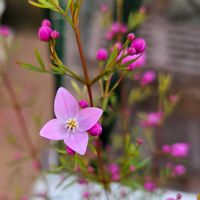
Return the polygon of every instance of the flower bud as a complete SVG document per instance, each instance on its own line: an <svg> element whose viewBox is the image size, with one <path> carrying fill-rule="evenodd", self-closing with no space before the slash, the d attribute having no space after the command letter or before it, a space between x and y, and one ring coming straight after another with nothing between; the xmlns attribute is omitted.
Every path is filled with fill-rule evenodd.
<svg viewBox="0 0 200 200"><path fill-rule="evenodd" d="M79 101L79 106L82 108L86 108L90 105L89 104L85 99L83 99Z"/></svg>
<svg viewBox="0 0 200 200"><path fill-rule="evenodd" d="M162 146L162 152L166 154L172 153L171 152L171 146L166 144Z"/></svg>
<svg viewBox="0 0 200 200"><path fill-rule="evenodd" d="M102 127L100 123L96 123L89 131L89 133L93 136L99 136L102 132Z"/></svg>
<svg viewBox="0 0 200 200"><path fill-rule="evenodd" d="M107 59L108 55L108 53L106 49L102 48L98 50L96 55L96 59L100 61L105 61Z"/></svg>
<svg viewBox="0 0 200 200"><path fill-rule="evenodd" d="M144 39L140 38L137 38L139 39L135 39L131 44L131 47L135 48L136 52L136 54L138 54L143 53L146 47L146 43Z"/></svg>
<svg viewBox="0 0 200 200"><path fill-rule="evenodd" d="M129 168L130 171L133 172L134 172L136 168L135 167L134 165L131 165Z"/></svg>
<svg viewBox="0 0 200 200"><path fill-rule="evenodd" d="M0 26L0 36L7 37L11 35L12 31L11 30L8 26L4 25L2 26Z"/></svg>
<svg viewBox="0 0 200 200"><path fill-rule="evenodd" d="M133 33L129 33L127 36L127 40L131 41L131 42L135 39L135 35Z"/></svg>
<svg viewBox="0 0 200 200"><path fill-rule="evenodd" d="M48 26L41 26L39 29L38 34L38 38L39 36L40 41L48 42L51 38L52 29Z"/></svg>
<svg viewBox="0 0 200 200"><path fill-rule="evenodd" d="M128 55L132 55L136 54L136 52L135 48L131 47L127 49L127 51Z"/></svg>
<svg viewBox="0 0 200 200"><path fill-rule="evenodd" d="M44 19L42 22L42 26L46 26L51 27L51 23L48 19Z"/></svg>
<svg viewBox="0 0 200 200"><path fill-rule="evenodd" d="M138 145L142 145L144 142L142 138L137 138L137 141L136 141Z"/></svg>
<svg viewBox="0 0 200 200"><path fill-rule="evenodd" d="M58 31L54 30L53 32L52 30L51 37L53 39L58 39L60 37L60 33Z"/></svg>
<svg viewBox="0 0 200 200"><path fill-rule="evenodd" d="M70 155L75 155L76 152L70 148L71 147L66 146L66 152Z"/></svg>
<svg viewBox="0 0 200 200"><path fill-rule="evenodd" d="M183 197L182 196L179 192L176 196L176 199L179 200Z"/></svg>

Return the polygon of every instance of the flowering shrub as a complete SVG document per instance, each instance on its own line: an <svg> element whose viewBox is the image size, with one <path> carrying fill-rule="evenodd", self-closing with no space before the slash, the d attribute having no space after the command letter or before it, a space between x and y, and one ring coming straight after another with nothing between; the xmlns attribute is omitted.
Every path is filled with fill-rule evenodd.
<svg viewBox="0 0 200 200"><path fill-rule="evenodd" d="M54 144L55 150L58 154L59 165L52 169L50 173L56 173L64 175L59 185L71 176L77 179L69 184L78 183L82 185L87 185L91 183L101 185L102 189L100 192L105 191L107 200L111 198L111 187L113 183L119 183L121 187L125 187L119 193L120 198L129 198L125 188L133 190L142 189L150 193L156 193L157 187L164 187L167 180L175 177L184 175L186 172L186 168L182 163L181 159L188 155L189 147L187 143L177 143L170 145L158 146L154 131L160 134L159 130L167 117L171 114L177 103L178 99L177 95L170 94L171 76L164 74L157 74L151 70L143 70L146 60L145 50L147 47L144 38L139 38L134 34L130 32L132 28L121 22L119 13L118 21L106 25L107 31L104 38L108 41L106 46L99 49L96 54L96 63L97 67L95 76L93 78L89 72L89 67L86 60L79 25L79 18L82 2L81 0L68 0L64 8L60 5L58 0L40 0L29 2L36 7L49 9L63 16L70 25L74 32L81 62L82 75L75 73L72 66L65 65L58 56L55 47L60 35L59 31L53 29L52 24L48 19L43 20L38 31L38 39L48 46L51 62L46 66L38 50L35 54L38 62L38 66L34 66L23 62L18 63L23 67L33 71L64 76L73 79L72 83L73 91L69 91L61 86L56 93L54 104L54 111L55 117L44 124L40 131L41 136L50 140L57 141L62 140L64 141ZM157 108L147 113L143 111L132 112L132 110L138 103L142 103L156 93L158 99ZM89 199L99 191L84 191L82 199ZM35 168L42 171L42 165L35 154L34 163ZM104 4L100 8L103 14L110 12L108 6ZM0 32L1 37L7 37L8 30L4 27ZM108 145L101 138L109 136L110 141ZM45 199L49 199L46 190L43 195L36 194ZM20 157L17 153L15 158L20 159ZM81 94L81 99L75 98ZM175 199L181 199L180 195ZM160 163L161 158L165 161ZM139 11L143 16L144 12ZM87 99L83 98L85 96L89 97ZM157 84L157 88L153 87ZM111 127L109 131L107 127Z"/></svg>

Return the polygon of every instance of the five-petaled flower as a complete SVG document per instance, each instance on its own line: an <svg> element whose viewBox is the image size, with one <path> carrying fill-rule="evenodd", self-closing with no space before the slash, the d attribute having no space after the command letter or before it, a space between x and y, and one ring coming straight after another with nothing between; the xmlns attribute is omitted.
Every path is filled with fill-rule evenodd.
<svg viewBox="0 0 200 200"><path fill-rule="evenodd" d="M53 140L64 140L64 143L70 148L79 154L84 155L86 151L88 142L88 135L87 131L97 123L103 112L101 109L94 107L89 107L79 110L79 105L77 101L70 92L62 87L58 89L55 99L54 106L54 110L56 118L49 121L44 125L40 132L40 135L48 139Z"/></svg>

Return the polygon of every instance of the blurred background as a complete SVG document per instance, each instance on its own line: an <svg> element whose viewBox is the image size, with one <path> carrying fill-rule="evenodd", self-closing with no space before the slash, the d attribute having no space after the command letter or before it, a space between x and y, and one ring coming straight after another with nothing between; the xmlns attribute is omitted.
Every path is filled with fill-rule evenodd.
<svg viewBox="0 0 200 200"><path fill-rule="evenodd" d="M136 0L129 1L132 5L131 9L136 9L143 5L146 9L148 13L148 17L137 31L140 36L145 38L148 44L147 53L147 67L155 69L157 71L166 71L172 74L173 80L172 91L180 93L181 99L174 113L167 121L162 129L162 140L166 143L172 143L178 141L188 141L191 145L191 152L188 159L189 167L189 176L179 182L178 188L193 192L200 192L200 76L200 0L146 0L140 1ZM35 48L39 49L42 56L47 59L48 53L45 45L38 40L37 35L37 30L40 25L42 18L48 15L54 20L55 25L59 30L63 30L61 39L65 42L60 43L60 55L65 62L77 65L76 60L75 50L71 41L72 36L70 31L58 16L33 7L24 0L5 0L6 8L0 23L11 26L15 34L14 43L15 47L10 57L8 64L8 70L11 78L15 86L17 94L24 107L23 111L27 121L30 126L29 129L34 142L40 150L47 143L38 136L38 132L40 124L36 127L36 122L42 119L42 123L48 119L52 112L52 102L55 89L55 83L60 84L61 80L57 77L30 72L20 68L15 62L19 60L34 64L36 62L33 53ZM10 165L11 160L15 160L17 152L11 143L18 137L23 140L20 134L19 128L14 114L9 105L9 99L5 88L1 87L0 92L0 111L0 156L1 160L0 181L0 200L6 199L5 196L7 192L14 191L19 193L25 189L27 193L31 187L32 178L35 173L30 162L26 162L22 169L14 162ZM102 1L87 1L90 3L84 7L83 20L85 24L83 27L86 46L90 63L94 57L95 53L100 44L95 42L100 38L99 27L93 25L98 23L99 12L92 12L92 9L98 10L99 6ZM96 37L92 38L88 36L89 29L94 36ZM19 177L23 177L20 182L18 185ZM105 2L112 5L112 1ZM84 29L85 25L90 28ZM62 46L66 42L66 47Z"/></svg>

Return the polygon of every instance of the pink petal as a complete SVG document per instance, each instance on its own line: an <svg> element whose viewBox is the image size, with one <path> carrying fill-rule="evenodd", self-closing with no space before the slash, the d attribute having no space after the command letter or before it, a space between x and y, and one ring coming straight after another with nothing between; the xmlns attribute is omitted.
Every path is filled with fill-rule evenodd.
<svg viewBox="0 0 200 200"><path fill-rule="evenodd" d="M40 132L40 134L41 136L51 140L60 140L64 139L65 135L66 137L67 131L68 130L66 130L64 125L60 120L56 119L51 119L53 120L48 121L43 127Z"/></svg>
<svg viewBox="0 0 200 200"><path fill-rule="evenodd" d="M57 118L64 121L68 119L69 118L74 117L77 112L79 111L79 107L78 103L74 97L73 97L71 93L64 88L62 88L62 87L58 89L55 99L54 106L54 111Z"/></svg>
<svg viewBox="0 0 200 200"><path fill-rule="evenodd" d="M81 155L84 155L86 151L88 142L88 134L85 132L72 132L68 133L64 140L65 144L69 147L76 152Z"/></svg>
<svg viewBox="0 0 200 200"><path fill-rule="evenodd" d="M79 123L79 131L86 131L88 130L97 123L103 112L102 109L89 107L90 108L86 108L81 110L77 113L76 118Z"/></svg>

